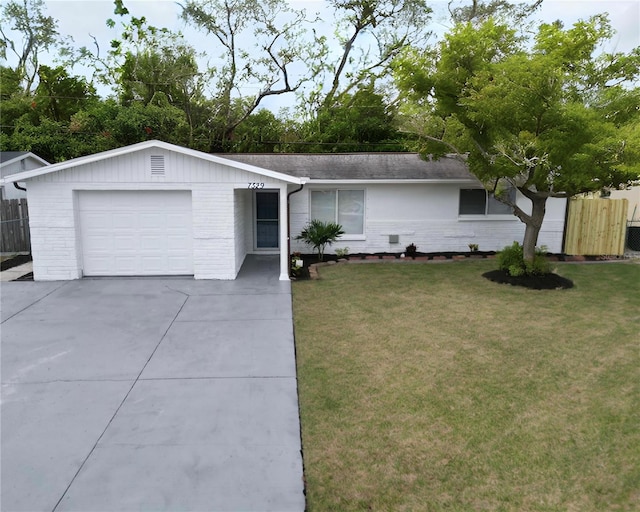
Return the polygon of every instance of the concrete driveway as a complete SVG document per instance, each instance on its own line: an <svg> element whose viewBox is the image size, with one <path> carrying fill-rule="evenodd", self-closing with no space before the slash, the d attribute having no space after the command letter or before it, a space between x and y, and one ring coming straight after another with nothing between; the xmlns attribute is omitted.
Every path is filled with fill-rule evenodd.
<svg viewBox="0 0 640 512"><path fill-rule="evenodd" d="M191 279L89 279L67 282L11 282L2 284L1 511L304 511L304 501L290 284L278 281L278 257L249 257L236 281L195 281Z"/></svg>

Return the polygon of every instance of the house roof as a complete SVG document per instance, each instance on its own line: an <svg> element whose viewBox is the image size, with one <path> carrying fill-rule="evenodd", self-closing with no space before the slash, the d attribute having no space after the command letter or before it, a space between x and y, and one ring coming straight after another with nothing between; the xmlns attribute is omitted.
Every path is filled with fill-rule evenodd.
<svg viewBox="0 0 640 512"><path fill-rule="evenodd" d="M371 182L383 183L408 182L457 182L464 183L477 182L476 178L470 173L465 163L457 158L450 156L434 160L424 160L416 153L355 153L337 154L333 153L319 154L210 154L156 140L152 140L73 159L63 162L6 176L0 181L5 182L23 181L30 178L151 148L157 148L184 154L197 158L267 176L293 184L314 183L348 183Z"/></svg>
<svg viewBox="0 0 640 512"><path fill-rule="evenodd" d="M49 165L49 162L48 162L37 155L31 152L23 151L4 151L0 153L0 167L4 167L10 164L27 158L31 158L42 164L44 166Z"/></svg>
<svg viewBox="0 0 640 512"><path fill-rule="evenodd" d="M22 181L31 178L52 173L86 164L124 155L151 148L157 148L175 152L212 162L259 174L294 184L303 184L306 179L274 171L264 167L260 167L239 161L231 161L223 157L202 152L156 140L150 140L139 143L73 159L44 167L12 174L1 179L0 183Z"/></svg>
<svg viewBox="0 0 640 512"><path fill-rule="evenodd" d="M475 177L470 173L465 163L454 157L444 157L437 160L424 160L416 153L351 153L343 154L328 153L324 154L225 154L220 157L263 167L289 175L309 177L312 182L337 181L425 181L476 181Z"/></svg>

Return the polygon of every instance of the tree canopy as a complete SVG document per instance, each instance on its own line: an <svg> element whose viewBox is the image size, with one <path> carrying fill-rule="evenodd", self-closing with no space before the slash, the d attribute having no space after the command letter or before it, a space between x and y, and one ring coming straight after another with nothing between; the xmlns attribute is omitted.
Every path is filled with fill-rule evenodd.
<svg viewBox="0 0 640 512"><path fill-rule="evenodd" d="M63 45L63 40L58 32L56 20L44 14L43 5L43 0L11 0L1 8L2 20L0 27L0 57L6 59L8 49L17 59L17 64L15 68L25 93L30 93L38 75L40 53L50 48ZM8 28L18 32L21 36L22 41L16 41L8 34Z"/></svg>
<svg viewBox="0 0 640 512"><path fill-rule="evenodd" d="M613 36L613 32L606 16L601 14L567 28L558 23L541 25L531 42L506 23L490 18L480 23L457 23L436 48L407 50L395 63L395 74L398 86L405 94L405 128L419 136L421 152L434 154L455 153L468 162L471 170L497 198L507 203L526 226L524 241L525 259L532 260L547 201L551 197L566 197L607 187L623 186L640 178L640 162L638 158L640 115L638 80L640 73L640 47L629 53L596 53L602 44ZM531 201L531 209L520 208L506 191L514 187Z"/></svg>

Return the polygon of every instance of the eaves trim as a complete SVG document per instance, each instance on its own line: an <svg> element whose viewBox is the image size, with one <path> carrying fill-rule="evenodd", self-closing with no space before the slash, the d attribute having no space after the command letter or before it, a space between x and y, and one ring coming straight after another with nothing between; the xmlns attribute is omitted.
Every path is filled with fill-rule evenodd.
<svg viewBox="0 0 640 512"><path fill-rule="evenodd" d="M438 179L309 179L307 185L311 186L316 184L321 185L328 185L332 184L343 185L398 184L479 184L479 181L472 179L457 178L453 179L440 178Z"/></svg>

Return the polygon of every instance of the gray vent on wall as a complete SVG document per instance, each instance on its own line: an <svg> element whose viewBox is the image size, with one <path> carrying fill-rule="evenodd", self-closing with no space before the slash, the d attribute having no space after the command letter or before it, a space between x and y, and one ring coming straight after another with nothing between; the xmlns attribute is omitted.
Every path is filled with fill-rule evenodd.
<svg viewBox="0 0 640 512"><path fill-rule="evenodd" d="M165 164L164 155L150 155L150 167L152 176L165 176Z"/></svg>

